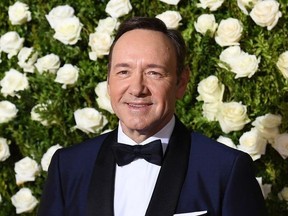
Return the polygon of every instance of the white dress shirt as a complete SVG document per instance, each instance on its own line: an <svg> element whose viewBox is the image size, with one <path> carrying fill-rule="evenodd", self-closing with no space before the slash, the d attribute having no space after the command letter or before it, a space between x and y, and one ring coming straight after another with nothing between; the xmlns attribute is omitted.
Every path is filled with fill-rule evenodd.
<svg viewBox="0 0 288 216"><path fill-rule="evenodd" d="M116 164L115 184L114 201L114 212L115 216L144 216L146 212L149 203L155 186L158 175L161 167L148 162L144 159L138 159L127 165L121 167ZM175 117L173 116L169 123L157 133L151 137L139 144L144 146L145 144L158 139L161 139L163 150L163 154L165 153L167 146L175 124ZM130 145L138 145L135 142L123 133L120 123L119 125L118 130L118 142L123 143Z"/></svg>

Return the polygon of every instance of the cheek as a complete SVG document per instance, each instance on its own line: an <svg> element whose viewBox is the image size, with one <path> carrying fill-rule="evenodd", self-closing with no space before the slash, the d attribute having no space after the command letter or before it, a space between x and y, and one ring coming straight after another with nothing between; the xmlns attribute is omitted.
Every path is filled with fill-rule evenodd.
<svg viewBox="0 0 288 216"><path fill-rule="evenodd" d="M160 88L155 88L153 96L157 103L162 105L164 107L162 108L167 107L174 106L175 100L176 102L175 88L171 86L167 88L164 87Z"/></svg>
<svg viewBox="0 0 288 216"><path fill-rule="evenodd" d="M114 101L118 100L119 94L120 96L119 91L116 91L115 87L113 90L113 88L109 90L109 94L111 102L116 102Z"/></svg>
<svg viewBox="0 0 288 216"><path fill-rule="evenodd" d="M119 102L124 95L126 91L126 87L122 85L119 84L121 83L111 82L108 87L108 93L110 97L111 103L114 103Z"/></svg>

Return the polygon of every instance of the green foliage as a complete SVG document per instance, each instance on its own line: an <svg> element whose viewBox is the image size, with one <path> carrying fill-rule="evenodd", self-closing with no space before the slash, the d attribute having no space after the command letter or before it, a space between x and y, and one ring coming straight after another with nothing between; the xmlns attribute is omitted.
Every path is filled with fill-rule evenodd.
<svg viewBox="0 0 288 216"><path fill-rule="evenodd" d="M23 186L30 188L35 196L40 199L42 187L47 174L43 171L37 176L36 181L17 186L15 180L14 163L27 156L31 157L40 163L42 157L49 147L58 143L63 146L72 145L99 134L86 134L78 130L71 130L75 124L73 113L76 109L87 107L94 107L105 115L109 123L104 129L114 129L117 124L117 118L108 112L99 108L96 102L94 89L97 84L106 79L108 61L106 57L93 61L89 59L89 34L94 32L99 20L108 17L105 8L109 0L21 0L27 4L32 14L32 20L26 24L14 26L8 21L8 7L14 4L15 0L0 0L0 36L9 31L16 31L21 37L25 38L25 47L34 47L41 57L52 52L60 57L61 64L70 63L80 68L79 78L76 84L63 89L60 84L54 81L55 75L46 73L42 74L37 73L27 74L29 81L30 88L20 92L20 98L0 95L0 101L7 100L15 104L19 111L15 119L6 123L0 124L0 137L4 137L11 142L10 146L11 156L5 161L0 163L0 192L2 199L0 206L0 216L16 215L15 208L12 204L10 198ZM191 75L186 94L182 100L177 102L177 116L191 129L200 132L215 139L223 134L218 122L209 122L202 114L202 102L197 101L197 84L203 79L211 75L216 75L225 86L224 101L240 101L247 106L249 118L253 121L256 117L269 113L282 115L281 132L288 132L288 88L287 81L276 68L276 62L280 54L288 49L288 17L286 0L280 0L282 16L276 26L271 31L256 25L250 17L242 13L238 6L236 0L226 1L214 14L218 23L223 19L233 17L242 21L244 29L240 43L242 50L262 58L257 72L253 77L235 79L234 74L217 66L220 54L224 48L215 43L214 37L203 36L196 32L194 24L200 14L211 13L208 9L197 8L198 1L181 0L177 6L168 5L158 0L130 0L133 9L129 14L119 18L119 22L130 16L149 16L153 17L167 10L178 10L183 18L179 27L186 41L189 50L187 62L191 71ZM263 177L263 184L272 184L272 190L266 201L271 216L283 216L288 214L288 205L284 201L280 201L277 195L284 186L288 187L288 163L269 145L264 156L259 160L255 161L257 176ZM53 38L54 31L50 26L45 17L53 7L66 4L72 6L75 10L75 14L84 25L81 34L81 40L74 45L65 45ZM37 104L46 102L51 99L46 111L41 111L41 116L51 123L49 126L44 126L37 122L31 120L30 113L32 108ZM1 54L0 80L4 77L4 73L11 68L23 71L18 65L16 55L9 60L5 53ZM243 131L231 133L227 135L237 143L240 136L251 126L247 126ZM36 209L31 213L26 213L22 215L36 215Z"/></svg>

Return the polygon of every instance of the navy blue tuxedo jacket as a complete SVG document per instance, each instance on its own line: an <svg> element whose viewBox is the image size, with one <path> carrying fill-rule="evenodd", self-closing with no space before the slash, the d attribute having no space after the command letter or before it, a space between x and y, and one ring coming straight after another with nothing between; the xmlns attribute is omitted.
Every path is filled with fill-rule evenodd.
<svg viewBox="0 0 288 216"><path fill-rule="evenodd" d="M221 144L200 134L188 131L182 123L177 120L163 162L147 211L145 216L171 216L175 214L202 211L208 211L203 215L216 216L266 216L264 200L259 186L255 178L252 161L249 155ZM117 140L117 130L86 141L80 144L58 150L54 155L49 168L48 176L42 196L38 213L39 216L113 216L113 205L115 168L116 164L111 149L111 144Z"/></svg>

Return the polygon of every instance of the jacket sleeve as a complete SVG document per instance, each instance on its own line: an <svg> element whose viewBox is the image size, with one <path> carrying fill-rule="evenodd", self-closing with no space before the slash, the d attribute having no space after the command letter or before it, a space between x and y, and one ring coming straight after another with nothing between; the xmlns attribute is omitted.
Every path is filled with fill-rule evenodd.
<svg viewBox="0 0 288 216"><path fill-rule="evenodd" d="M61 179L59 165L59 149L53 156L49 167L47 180L46 181L40 202L39 210L37 215L40 216L60 216L64 215L64 201L62 191L61 183Z"/></svg>
<svg viewBox="0 0 288 216"><path fill-rule="evenodd" d="M222 211L222 216L258 216L267 216L264 199L259 185L255 177L253 162L251 158L248 154L240 154L236 159L229 176L226 189L224 195Z"/></svg>

